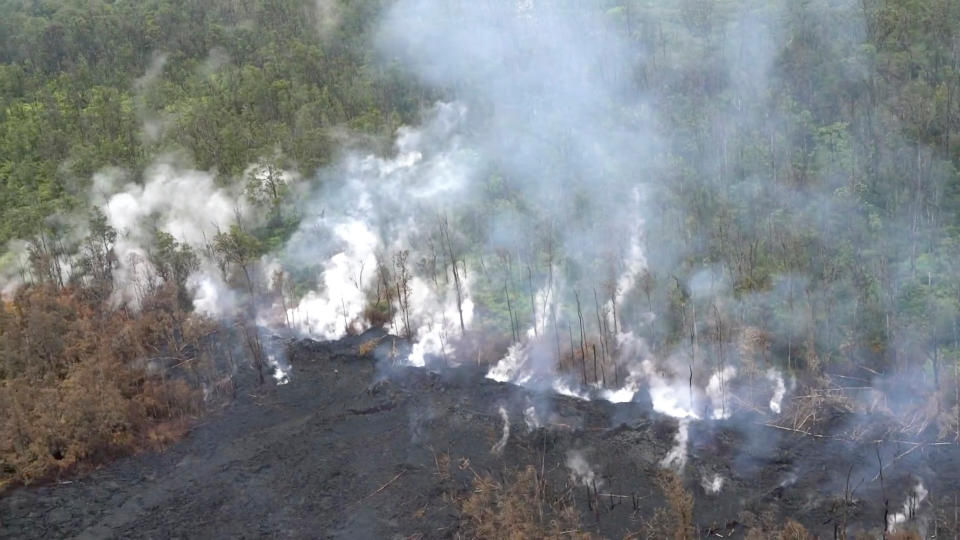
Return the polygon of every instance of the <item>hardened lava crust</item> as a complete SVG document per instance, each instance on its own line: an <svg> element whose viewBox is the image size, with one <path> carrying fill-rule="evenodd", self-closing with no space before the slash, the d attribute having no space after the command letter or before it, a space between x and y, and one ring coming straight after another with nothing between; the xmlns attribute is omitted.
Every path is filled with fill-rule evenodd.
<svg viewBox="0 0 960 540"><path fill-rule="evenodd" d="M849 528L877 529L888 515L902 511L919 481L929 493L911 519L932 524L938 501L952 501L960 486L960 452L955 445L882 445L882 455L901 456L885 465L883 486L878 479L877 443L811 436L772 427L762 412L738 413L726 420L688 423L655 413L648 402L617 404L540 393L487 379L477 368L429 369L390 366L384 355L359 355L358 344L380 338L380 351L398 338L372 332L330 343L299 341L290 345L291 376L288 384L258 386L253 378L243 379L231 405L200 420L183 440L164 451L135 455L68 481L13 489L0 498L0 538L453 538L462 529L457 501L471 495L474 479L485 474L504 482L514 472L533 465L553 493L565 494L579 512L582 530L613 539L640 530L664 502L655 480L683 428L687 436L681 480L694 499L694 527L700 536L742 537L758 520L798 520L812 533L828 538L842 518ZM588 485L570 470L571 456L578 456L595 475ZM509 420L509 430L504 441L504 412Z"/></svg>

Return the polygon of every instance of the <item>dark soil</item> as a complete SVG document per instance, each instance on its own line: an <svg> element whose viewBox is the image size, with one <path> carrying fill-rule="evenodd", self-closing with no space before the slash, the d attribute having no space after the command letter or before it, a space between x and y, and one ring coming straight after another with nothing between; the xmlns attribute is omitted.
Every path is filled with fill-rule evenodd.
<svg viewBox="0 0 960 540"><path fill-rule="evenodd" d="M677 432L677 420L661 416L642 403L615 405L554 396L536 396L520 388L487 380L476 370L383 369L372 357L358 357L353 350L372 334L331 343L300 342L291 346L292 380L284 386L244 384L231 406L202 420L186 438L163 453L149 453L123 459L70 482L12 490L0 499L0 538L240 538L261 537L334 538L450 538L457 534L460 517L452 499L469 495L473 474L489 472L499 479L529 464L543 470L554 493L572 493L585 529L613 538L642 530L663 500L654 480ZM955 502L960 486L960 451L955 445L925 446L886 442L878 446L886 468L882 487L877 475L877 444L814 438L765 426L763 416L741 415L725 421L690 424L690 454L682 479L695 498L695 523L700 537L741 537L749 526L759 527L791 517L825 539L844 523L848 531L881 529L886 497L890 512L899 511L919 479L930 492L906 527L922 528L927 536L953 537ZM573 483L566 462L569 451L579 451L596 472L601 493L620 494L625 498L604 497L591 511L586 488ZM502 434L501 406L508 410L512 429L503 454L490 452ZM528 431L523 410L534 404L545 426ZM708 494L700 483L717 473L726 480L719 494Z"/></svg>

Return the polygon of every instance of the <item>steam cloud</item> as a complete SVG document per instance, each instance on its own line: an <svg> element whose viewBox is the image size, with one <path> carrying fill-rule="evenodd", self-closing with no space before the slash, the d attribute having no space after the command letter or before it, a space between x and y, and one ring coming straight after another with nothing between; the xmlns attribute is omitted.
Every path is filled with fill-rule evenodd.
<svg viewBox="0 0 960 540"><path fill-rule="evenodd" d="M907 494L907 496L902 508L902 511L894 513L888 516L888 532L896 532L897 526L907 521L907 519L912 519L917 513L922 502L923 503L929 494L922 481L918 481L911 492Z"/></svg>
<svg viewBox="0 0 960 540"><path fill-rule="evenodd" d="M718 474L712 474L714 475L704 476L701 481L701 486L707 494L718 494L721 490L724 483L724 478Z"/></svg>
<svg viewBox="0 0 960 540"><path fill-rule="evenodd" d="M218 230L228 227L249 211L239 193L230 192L216 186L212 174L183 168L163 161L156 163L146 171L144 184L128 183L118 190L115 184L123 178L116 172L100 173L94 177L93 201L102 200L102 209L110 226L117 230L118 237L113 247L119 266L114 272L115 288L113 302L138 306L140 301L138 288L157 279L156 272L149 261L147 250L152 246L154 230L166 232L182 243L193 246L203 246ZM234 309L233 294L207 262L207 268L191 277L191 284L195 289L196 309L203 314L220 317L230 313Z"/></svg>
<svg viewBox="0 0 960 540"><path fill-rule="evenodd" d="M575 484L592 487L596 486L598 488L603 485L603 480L597 477L593 469L581 451L575 450L567 451L566 467L570 470L570 479Z"/></svg>

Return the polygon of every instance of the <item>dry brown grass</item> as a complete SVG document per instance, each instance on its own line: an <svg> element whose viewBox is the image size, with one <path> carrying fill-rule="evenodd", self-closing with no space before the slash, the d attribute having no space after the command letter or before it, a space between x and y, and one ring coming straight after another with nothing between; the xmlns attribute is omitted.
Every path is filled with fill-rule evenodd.
<svg viewBox="0 0 960 540"><path fill-rule="evenodd" d="M434 474L440 482L445 482L451 478L450 469L450 459L449 454L445 453L434 454L436 470Z"/></svg>
<svg viewBox="0 0 960 540"><path fill-rule="evenodd" d="M530 466L514 474L506 485L496 482L490 474L475 476L471 494L460 502L461 520L461 532L467 539L501 539L518 540L552 538L590 539L594 536L580 528L579 514L574 507L562 498L552 499L546 496L544 483L539 479L535 468Z"/></svg>
<svg viewBox="0 0 960 540"><path fill-rule="evenodd" d="M803 433L819 433L824 422L829 420L839 414L847 414L856 410L856 402L840 389L833 386L828 382L824 380L800 389L795 396L791 398L778 422L783 427Z"/></svg>
<svg viewBox="0 0 960 540"><path fill-rule="evenodd" d="M696 532L692 525L693 519L693 495L685 489L679 476L671 470L663 470L658 476L656 482L663 493L665 506L657 510L651 522L652 526L660 529L659 536L665 538L671 538L675 540L690 540L695 538Z"/></svg>
<svg viewBox="0 0 960 540"><path fill-rule="evenodd" d="M807 531L803 525L796 521L788 518L779 534L778 539L781 540L814 540L814 537Z"/></svg>
<svg viewBox="0 0 960 540"><path fill-rule="evenodd" d="M190 420L202 412L204 406L199 389L201 358L197 357L200 337L210 332L210 325L189 318L176 305L169 291L160 290L146 300L139 314L107 308L97 298L89 299L69 289L54 290L37 287L22 290L12 304L0 308L0 411L0 484L29 483L57 477L145 448L163 448L184 435ZM173 370L160 367L177 363L184 364ZM161 362L148 363L149 358L166 358Z"/></svg>
<svg viewBox="0 0 960 540"><path fill-rule="evenodd" d="M382 337L368 340L364 342L357 346L356 351L359 356L367 356L373 353L374 351L386 336Z"/></svg>
<svg viewBox="0 0 960 540"><path fill-rule="evenodd" d="M162 451L172 444L180 440L189 431L190 425L188 421L181 419L164 422L151 427L147 431L146 440L153 449Z"/></svg>
<svg viewBox="0 0 960 540"><path fill-rule="evenodd" d="M897 531L895 532L887 533L886 540L921 540L922 537L917 533L912 531Z"/></svg>
<svg viewBox="0 0 960 540"><path fill-rule="evenodd" d="M777 525L777 518L770 511L758 516L747 511L739 513L738 518L747 529L744 539L749 540L814 540L815 538L802 524L790 518L785 521L781 527Z"/></svg>

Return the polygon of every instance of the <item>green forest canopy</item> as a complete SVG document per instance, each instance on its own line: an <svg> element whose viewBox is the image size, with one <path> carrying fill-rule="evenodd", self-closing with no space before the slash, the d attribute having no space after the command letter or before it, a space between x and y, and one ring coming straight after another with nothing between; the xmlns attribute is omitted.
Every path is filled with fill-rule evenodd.
<svg viewBox="0 0 960 540"><path fill-rule="evenodd" d="M241 1L228 0L112 1L93 0L36 1L1 0L0 5L0 209L0 244L35 233L46 215L83 206L93 172L113 165L137 173L161 152L185 152L200 170L215 170L226 183L259 158L278 158L308 175L330 159L335 147L331 129L341 126L364 133L388 135L403 122L412 121L421 105L422 95L395 73L373 62L368 34L382 3L378 0L343 3L335 25L325 31L312 2L297 0Z"/></svg>
<svg viewBox="0 0 960 540"><path fill-rule="evenodd" d="M604 9L650 57L634 81L635 91L658 96L658 121L670 127L675 177L665 186L666 214L651 224L651 234L673 244L692 238L708 238L685 254L693 267L713 263L732 270L737 291L765 290L776 276L795 273L813 277L812 289L831 292L845 312L815 316L826 351L874 350L886 357L897 327L925 337L924 351L958 342L957 313L960 302L960 183L956 173L960 157L960 35L960 8L949 0L864 0L843 5L820 0L769 2L684 0L673 8L648 0L608 0ZM333 158L339 128L388 138L400 124L415 122L418 113L437 97L374 55L371 36L387 0L337 2L335 21L312 0L154 0L141 2L92 0L1 0L0 15L0 243L36 234L47 215L84 211L93 173L106 167L121 167L135 179L151 161L168 152L186 156L198 169L215 171L221 183L239 182L245 167L262 158L309 176ZM710 119L732 114L738 100L722 67L726 15L741 4L770 9L783 35L775 51L769 96L721 134L729 148L719 169L706 142L718 134ZM839 221L812 215L800 202L775 196L778 188L828 195ZM769 227L758 226L757 207L768 210ZM754 192L717 189L717 182ZM669 331L653 342L677 338Z"/></svg>

